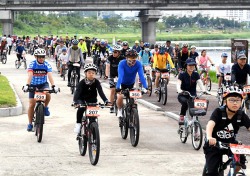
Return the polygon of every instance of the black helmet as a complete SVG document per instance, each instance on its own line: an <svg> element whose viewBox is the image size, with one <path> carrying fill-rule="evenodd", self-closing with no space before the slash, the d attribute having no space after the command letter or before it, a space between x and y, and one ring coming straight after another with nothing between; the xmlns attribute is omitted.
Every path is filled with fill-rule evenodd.
<svg viewBox="0 0 250 176"><path fill-rule="evenodd" d="M138 56L138 54L136 50L134 49L131 49L127 50L125 55L126 57L130 57L134 58Z"/></svg>

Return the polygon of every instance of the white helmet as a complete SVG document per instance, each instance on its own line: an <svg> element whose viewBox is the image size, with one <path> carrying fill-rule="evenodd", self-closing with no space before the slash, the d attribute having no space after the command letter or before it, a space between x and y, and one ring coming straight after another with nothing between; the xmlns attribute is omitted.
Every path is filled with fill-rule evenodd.
<svg viewBox="0 0 250 176"><path fill-rule="evenodd" d="M123 49L121 45L114 45L113 47L113 51L117 50L115 51L121 51Z"/></svg>
<svg viewBox="0 0 250 176"><path fill-rule="evenodd" d="M44 49L40 48L36 49L34 52L34 56L46 56L46 51Z"/></svg>
<svg viewBox="0 0 250 176"><path fill-rule="evenodd" d="M92 63L88 63L90 64L86 64L84 67L84 72L88 71L89 70L95 70L97 73L97 69L98 69L96 65Z"/></svg>
<svg viewBox="0 0 250 176"><path fill-rule="evenodd" d="M234 94L238 94L243 100L243 93L242 89L241 89L237 86L232 86L228 87L224 92L223 97L225 99L231 95Z"/></svg>

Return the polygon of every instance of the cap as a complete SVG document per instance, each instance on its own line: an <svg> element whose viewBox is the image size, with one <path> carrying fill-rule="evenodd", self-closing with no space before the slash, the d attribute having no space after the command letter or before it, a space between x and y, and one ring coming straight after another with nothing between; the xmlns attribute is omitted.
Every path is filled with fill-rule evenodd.
<svg viewBox="0 0 250 176"><path fill-rule="evenodd" d="M224 52L221 54L221 57L228 57L228 54Z"/></svg>
<svg viewBox="0 0 250 176"><path fill-rule="evenodd" d="M137 41L136 39L135 43L139 43L138 39Z"/></svg>
<svg viewBox="0 0 250 176"><path fill-rule="evenodd" d="M189 65L196 65L196 61L192 58L188 58L186 61L186 64Z"/></svg>
<svg viewBox="0 0 250 176"><path fill-rule="evenodd" d="M197 46L193 45L191 46L191 50L192 48L196 49L196 47Z"/></svg>
<svg viewBox="0 0 250 176"><path fill-rule="evenodd" d="M238 59L247 59L246 55L244 54L239 54L237 58Z"/></svg>

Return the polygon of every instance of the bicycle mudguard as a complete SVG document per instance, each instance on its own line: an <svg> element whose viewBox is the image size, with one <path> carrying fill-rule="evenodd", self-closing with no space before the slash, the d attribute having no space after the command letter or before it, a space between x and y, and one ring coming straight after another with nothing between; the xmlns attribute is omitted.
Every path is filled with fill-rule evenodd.
<svg viewBox="0 0 250 176"><path fill-rule="evenodd" d="M207 112L205 109L191 108L190 109L190 115L193 116L205 116Z"/></svg>

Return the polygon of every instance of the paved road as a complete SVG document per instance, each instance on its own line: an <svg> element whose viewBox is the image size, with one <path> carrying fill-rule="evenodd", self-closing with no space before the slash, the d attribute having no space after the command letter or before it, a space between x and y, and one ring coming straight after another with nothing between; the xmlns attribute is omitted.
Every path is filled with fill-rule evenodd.
<svg viewBox="0 0 250 176"><path fill-rule="evenodd" d="M28 95L23 93L21 90L22 85L25 85L27 73L23 68L16 70L14 66L15 55L12 55L5 66L0 63L0 70L2 74L6 75L13 84L24 106L23 110L24 114L19 116L0 118L0 175L53 175L118 175L166 175L177 176L181 175L194 176L200 176L204 163L204 156L202 150L198 151L193 150L190 138L185 145L180 142L177 132L177 122L174 120L163 115L163 111L153 111L146 107L139 105L139 109L141 128L139 145L135 148L131 146L129 139L125 140L121 139L118 126L118 121L114 114L110 114L106 108L99 119L101 141L101 152L99 161L96 166L92 166L89 161L88 154L84 157L80 156L73 129L75 122L75 116L76 110L69 106L73 99L68 87L66 87L66 81L63 81L54 71L55 84L61 88L61 92L56 95L52 95L52 100L50 106L51 116L46 119L46 123L44 129L44 137L42 143L37 143L33 132L26 132L27 120ZM105 93L108 95L108 89L104 88ZM33 57L27 55L29 61Z"/></svg>

